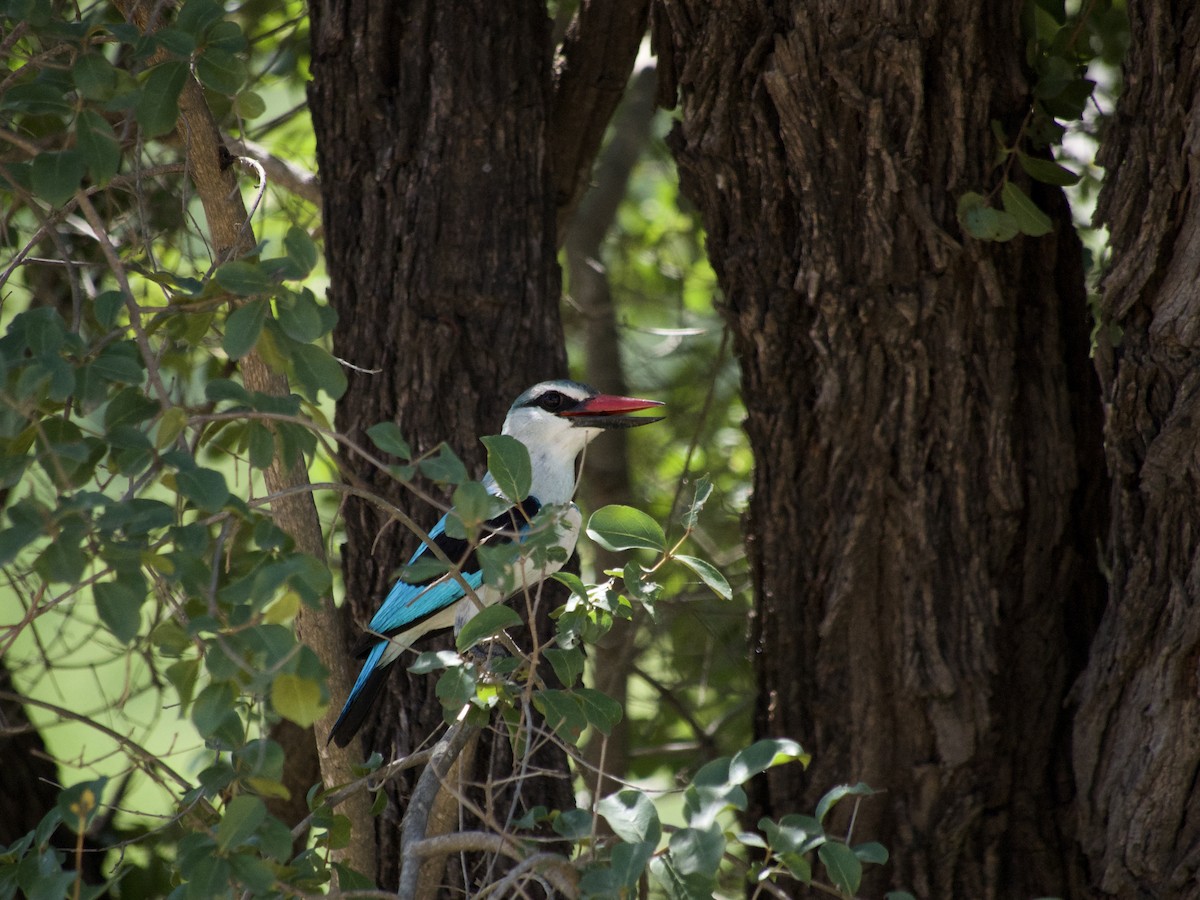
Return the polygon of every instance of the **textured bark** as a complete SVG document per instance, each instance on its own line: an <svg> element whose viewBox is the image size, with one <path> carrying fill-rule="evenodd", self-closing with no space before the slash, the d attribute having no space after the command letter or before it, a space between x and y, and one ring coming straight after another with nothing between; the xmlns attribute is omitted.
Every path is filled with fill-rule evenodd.
<svg viewBox="0 0 1200 900"><path fill-rule="evenodd" d="M1103 590L1095 559L1103 493L1098 392L1091 374L1079 247L1059 191L1034 192L1059 226L1048 238L985 245L963 236L954 219L958 195L994 184L992 119L1015 131L1029 103L1016 5L954 1L900 5L834 0L783 3L660 0L652 12L663 102L679 97L683 119L671 138L686 193L701 210L742 368L747 432L757 460L747 536L757 594L752 646L759 685L756 731L798 738L816 757L807 775L795 766L775 769L756 798L759 813L811 812L819 795L837 782L862 780L886 792L862 804L854 839L880 839L893 851L890 869L863 890L871 896L886 883L926 897L1018 897L1077 894L1083 877L1080 855L1070 840L1066 691L1079 670Z"/></svg>
<svg viewBox="0 0 1200 900"><path fill-rule="evenodd" d="M1079 689L1081 704L1075 727L1075 762L1080 801L1081 840L1092 861L1096 890L1119 897L1200 897L1200 797L1195 790L1200 763L1200 702L1196 663L1200 653L1200 381L1200 202L1200 16L1192 2L1130 4L1132 47L1126 63L1125 90L1104 144L1101 162L1108 171L1096 218L1111 230L1112 266L1104 282L1103 316L1123 333L1118 346L1099 354L1109 412L1107 435L1108 463L1113 476L1110 601Z"/></svg>
<svg viewBox="0 0 1200 900"><path fill-rule="evenodd" d="M394 419L417 452L429 451L444 439L478 475L484 466L478 435L497 432L512 398L538 380L564 374L565 360L558 309L559 275L555 259L555 203L546 148L552 77L548 19L539 3L445 2L430 0L382 4L361 0L321 0L312 4L314 79L310 98L318 145L332 301L341 317L334 334L335 352L357 367L336 416L339 430L358 441L373 423ZM343 552L348 611L358 625L366 625L416 541L367 503L349 502L345 508L347 539ZM408 753L433 736L443 722L433 676L413 676L397 665L363 734L364 755L375 748L389 758ZM401 861L398 826L412 781L395 781L387 809L376 821L380 885L395 886ZM541 802L552 808L572 805L569 780L552 777L523 783L518 802L499 794L489 809L500 819ZM388 479L348 458L345 463L365 484L431 526L438 516ZM513 774L507 739L483 739L474 779ZM565 773L562 755L550 754L534 763ZM464 866L451 864L445 877L461 890ZM453 646L449 635L423 641L421 650Z"/></svg>
<svg viewBox="0 0 1200 900"><path fill-rule="evenodd" d="M584 0L564 36L551 116L550 146L557 211L557 231L559 242L563 242L577 204L588 185L588 177L610 120L622 97L646 30L649 0Z"/></svg>

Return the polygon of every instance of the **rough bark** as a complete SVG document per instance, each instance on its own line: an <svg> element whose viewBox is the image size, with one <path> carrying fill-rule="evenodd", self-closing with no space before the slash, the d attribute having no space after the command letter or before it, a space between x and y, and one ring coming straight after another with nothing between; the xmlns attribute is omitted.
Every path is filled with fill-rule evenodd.
<svg viewBox="0 0 1200 900"><path fill-rule="evenodd" d="M963 236L954 219L958 195L994 184L992 119L1014 132L1029 103L1016 5L955 2L909 4L659 0L652 14L664 103L680 99L682 118L671 139L685 192L701 210L742 368L747 432L757 460L747 536L757 596L752 648L759 686L756 731L798 738L816 757L806 776L797 766L776 769L756 798L760 814L808 811L833 783L862 780L887 792L863 803L854 838L882 840L892 851L891 867L865 893L889 884L924 897L1017 897L1076 894L1083 874L1067 820L1071 794L1065 692L1080 669L1101 588L1095 558L1102 495L1098 393L1087 361L1088 332L1078 244L1058 191L1035 194L1059 226L1048 238L984 245Z"/></svg>
<svg viewBox="0 0 1200 900"><path fill-rule="evenodd" d="M1099 354L1109 414L1106 436L1112 488L1110 600L1080 686L1080 706L1075 729L1075 767L1080 800L1081 839L1092 863L1095 889L1110 896L1200 897L1200 796L1195 791L1200 762L1200 701L1196 667L1200 651L1200 455L1200 141L1200 17L1193 3L1130 3L1132 46L1125 65L1125 88L1099 160L1108 173L1096 216L1111 232L1112 266L1103 284L1103 315L1108 325L1121 329L1118 345Z"/></svg>
<svg viewBox="0 0 1200 900"><path fill-rule="evenodd" d="M555 204L546 149L552 78L548 20L541 3L441 2L430 0L383 4L362 0L320 0L311 4L313 43L311 106L317 136L332 301L341 318L334 334L335 352L356 367L337 413L338 430L361 441L366 427L394 419L418 453L447 441L477 475L484 466L478 435L497 432L511 399L531 384L566 371L558 309L559 275L555 259ZM359 626L366 624L416 540L368 504L350 501L345 508L347 540L343 552L348 611ZM433 676L413 676L397 664L374 715L363 730L364 755L377 748L388 758L408 753L432 737L443 722ZM398 780L385 812L376 821L380 885L395 886L401 862L398 826L412 780ZM390 479L346 459L346 464L371 488L431 526L439 512L417 502ZM539 803L560 808L571 803L569 780L553 777L523 785L517 811ZM506 740L484 738L474 778L513 773ZM423 641L421 650L453 646L449 635ZM445 877L462 889L463 866L452 863ZM566 760L537 761L561 774ZM498 800L494 811L502 822L510 808Z"/></svg>
<svg viewBox="0 0 1200 900"><path fill-rule="evenodd" d="M623 95L647 26L649 0L584 0L563 37L551 116L550 151L557 211L557 232L559 243L563 242L577 204L588 185L589 175L609 122Z"/></svg>

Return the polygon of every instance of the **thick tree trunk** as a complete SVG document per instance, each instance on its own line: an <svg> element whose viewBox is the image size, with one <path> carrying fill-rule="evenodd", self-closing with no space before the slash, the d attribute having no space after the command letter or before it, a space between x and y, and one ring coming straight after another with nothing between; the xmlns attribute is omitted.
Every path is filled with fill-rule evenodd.
<svg viewBox="0 0 1200 900"><path fill-rule="evenodd" d="M1092 863L1096 889L1112 896L1200 897L1200 797L1195 790L1200 761L1200 688L1196 676L1200 646L1200 266L1200 17L1193 2L1130 4L1132 47L1126 63L1125 90L1102 149L1107 178L1096 218L1110 228L1113 265L1104 282L1103 313L1107 323L1120 329L1118 346L1098 353L1109 411L1107 434L1108 461L1113 475L1110 600L1079 689L1081 704L1075 728L1075 763L1080 802L1081 839Z"/></svg>
<svg viewBox="0 0 1200 900"><path fill-rule="evenodd" d="M756 472L747 528L757 597L753 652L757 665L759 734L797 737L816 757L812 767L776 769L756 801L762 815L812 811L821 793L838 782L863 780L884 792L859 810L854 840L882 840L893 852L886 882L925 897L1020 897L1075 894L1083 876L1080 857L1070 840L1066 691L1080 669L1102 587L1095 558L1103 495L1098 394L1088 361L1088 329L1079 248L1060 192L1036 193L1060 227L1046 238L985 245L964 236L954 220L959 195L993 185L993 118L1015 133L1029 103L1016 5L962 1L900 5L823 0L786 3L660 0L652 13L665 103L680 99L683 119L671 137L685 191L701 210L741 364Z"/></svg>
<svg viewBox="0 0 1200 900"><path fill-rule="evenodd" d="M361 441L366 427L394 418L418 453L446 440L478 475L484 456L477 436L498 431L509 403L521 390L543 378L563 375L565 362L558 309L559 275L555 259L556 212L545 147L552 79L548 21L542 3L444 2L429 0L380 4L362 0L321 0L313 3L313 116L318 142L332 301L341 318L334 334L335 352L357 368L336 414L339 431ZM365 625L389 587L394 573L412 551L416 540L367 503L352 502L345 509L347 539L343 551L348 606L357 625ZM443 716L431 676L412 676L397 664L375 714L363 729L363 747L394 758L420 748L439 728ZM411 782L397 783L387 809L377 821L379 884L395 886L401 861L398 828ZM347 458L349 468L371 488L431 526L439 512L418 503L395 483ZM561 777L525 783L516 812L540 803L552 808L571 805L570 783ZM510 766L507 737L480 746L474 757L481 765ZM453 646L449 635L425 643L423 649ZM554 753L548 767L565 773L565 759ZM447 875L462 886L462 866L450 866ZM510 809L497 800L501 818Z"/></svg>

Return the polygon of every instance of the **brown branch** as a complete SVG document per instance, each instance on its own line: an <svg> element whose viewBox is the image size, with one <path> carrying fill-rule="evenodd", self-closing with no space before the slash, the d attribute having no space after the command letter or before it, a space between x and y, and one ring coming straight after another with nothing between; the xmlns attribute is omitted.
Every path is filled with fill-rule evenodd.
<svg viewBox="0 0 1200 900"><path fill-rule="evenodd" d="M588 183L592 164L599 150L607 126L623 95L647 26L649 0L584 0L564 39L548 131L548 151L552 174L557 212L557 245L562 245L568 223Z"/></svg>
<svg viewBox="0 0 1200 900"><path fill-rule="evenodd" d="M205 212L216 263L252 252L256 242L225 145L199 83L189 75L179 98L178 134L184 146L188 170ZM322 532L311 492L303 490L285 493L285 489L308 485L308 474L302 463L286 469L278 455L264 476L269 490L281 495L271 512L278 525L292 537L298 549L323 561L325 557ZM295 620L298 639L307 644L330 671L329 687L335 696L346 696L352 683L345 651L349 643L344 621L337 613L328 597L318 610L303 605ZM289 773L310 771L312 759L300 759L316 752L326 785L353 781L351 752L327 745L325 739L336 715L335 703L316 728L316 741L291 742L289 747L288 787L293 797L303 797L308 787L289 780ZM356 839L345 849L343 859L354 869L372 878L375 871L373 828L368 797L359 794L347 799L343 812L350 818ZM257 352L251 352L242 361L241 372L246 388L281 397L291 393L285 376L272 370ZM135 0L116 0L123 17L145 30L149 25L152 3Z"/></svg>
<svg viewBox="0 0 1200 900"><path fill-rule="evenodd" d="M397 894L403 900L416 900L421 896L423 864L415 849L426 840L429 819L451 769L455 766L470 739L479 733L478 726L468 726L461 716L451 727L434 748L429 763L423 771L414 788L401 825L402 837L401 845L403 857L400 872L400 882Z"/></svg>

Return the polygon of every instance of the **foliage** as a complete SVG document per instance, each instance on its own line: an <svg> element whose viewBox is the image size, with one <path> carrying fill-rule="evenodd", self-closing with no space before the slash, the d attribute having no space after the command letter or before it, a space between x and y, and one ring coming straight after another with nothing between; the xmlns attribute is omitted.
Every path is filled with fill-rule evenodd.
<svg viewBox="0 0 1200 900"><path fill-rule="evenodd" d="M284 753L268 732L281 719L309 727L330 704L325 666L290 628L300 606L328 603L337 589L336 566L299 551L271 517L263 472L299 464L325 478L326 546L336 546L336 448L369 456L329 429L329 409L347 384L328 343L336 312L322 300L318 216L311 195L281 188L272 146L302 165L313 156L302 100L307 38L302 6L251 0L231 12L211 0L162 6L148 33L107 2L71 8L45 0L0 0L8 64L0 81L2 229L0 375L0 565L5 575L4 663L68 785L34 831L0 851L0 896L218 896L235 888L254 896L323 889L336 871L343 890L369 883L334 860L353 837L337 803L347 790L375 789L386 774L378 757L366 762L354 784L310 793L308 820L283 823L268 807L284 794ZM610 730L627 711L587 684L586 647L637 609L656 624L640 634L642 690L630 705L639 752L633 775L664 785L681 766L697 773L685 788L624 788L581 810L525 811L573 842L581 890L598 895L650 872L671 896L698 896L718 880L770 879L809 858L831 884L849 890L849 874L832 837L803 850L787 843L791 822L760 824L758 836L738 830L730 813L745 808L742 784L769 766L805 758L791 741L748 744L749 671L742 633L749 599L735 516L745 496L750 460L738 427L737 383L712 306L714 283L693 218L680 207L661 146L639 168L605 253L620 301L635 381L654 386L679 415L642 435L647 514L629 506L595 511L588 532L598 544L634 554L622 569L587 579L561 574L571 590L553 645L499 659L480 657L519 619L520 602L482 612L458 635L461 654L420 656L413 667L435 674L448 723L505 722L516 746L549 739L573 748L590 732ZM216 249L189 180L177 116L193 77L221 126L261 240L251 253L229 259ZM448 447L417 457L393 422L366 432L401 483L421 474L447 487L460 514L450 529L479 541L493 501ZM529 458L507 438L484 438L498 486L511 499L529 491ZM277 397L247 389L241 367L253 356L288 377L296 392ZM85 839L107 849L106 885L84 885L77 873ZM522 553L551 553L555 510L541 511ZM497 579L511 571L511 550L480 550ZM683 797L683 824L672 826L659 798ZM551 731L538 733L531 710L545 717ZM722 514L699 515L710 500ZM599 837L601 819L617 837Z"/></svg>
<svg viewBox="0 0 1200 900"><path fill-rule="evenodd" d="M1014 164L1035 182L1060 187L1075 187L1084 177L1051 158L1056 152L1061 158L1063 139L1069 124L1083 120L1097 84L1089 71L1093 62L1115 67L1122 57L1128 41L1128 24L1123 3L1106 0L1084 0L1071 12L1064 0L1025 0L1022 16L1027 43L1026 62L1034 78L1033 98L1013 137L1009 138L1005 123L992 121L997 147L998 183L985 195L971 190L959 196L957 218L967 235L985 241L1008 241L1020 234L1037 237L1051 232L1051 219L1013 178ZM998 197L1000 208L993 206Z"/></svg>

